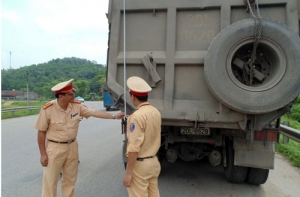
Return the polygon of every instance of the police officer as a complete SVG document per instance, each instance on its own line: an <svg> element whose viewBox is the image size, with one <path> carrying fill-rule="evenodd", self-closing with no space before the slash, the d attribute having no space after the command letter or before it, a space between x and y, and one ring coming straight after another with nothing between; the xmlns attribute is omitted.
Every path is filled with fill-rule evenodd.
<svg viewBox="0 0 300 197"><path fill-rule="evenodd" d="M134 76L127 79L127 85L129 89L131 102L138 109L128 117L127 124L127 135L128 141L126 155L128 157L128 161L125 175L123 179L123 183L127 188L128 193L130 197L160 197L158 186L158 177L160 173L161 167L156 155L160 147L161 137L161 115L159 111L148 103L148 92L152 90L152 89L144 80L139 77Z"/></svg>
<svg viewBox="0 0 300 197"><path fill-rule="evenodd" d="M37 119L34 127L38 130L38 144L40 152L40 162L44 169L42 195L44 197L56 197L57 193L57 185L60 173L61 171L63 175L61 180L62 190L62 197L74 197L74 189L76 181L78 168L78 144L76 138L78 131L79 123L82 117L88 118L91 116L106 119L121 119L124 117L124 113L119 113L115 115L108 113L87 108L79 101L74 101L75 91L72 84L74 79L59 83L50 89L55 92L56 100L53 100L43 106Z"/></svg>

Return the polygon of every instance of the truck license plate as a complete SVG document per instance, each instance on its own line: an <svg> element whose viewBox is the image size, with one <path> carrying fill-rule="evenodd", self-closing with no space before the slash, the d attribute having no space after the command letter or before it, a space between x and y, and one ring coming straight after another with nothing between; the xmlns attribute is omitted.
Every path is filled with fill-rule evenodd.
<svg viewBox="0 0 300 197"><path fill-rule="evenodd" d="M181 134L184 135L210 135L210 129L208 128L190 128L185 127L181 128Z"/></svg>

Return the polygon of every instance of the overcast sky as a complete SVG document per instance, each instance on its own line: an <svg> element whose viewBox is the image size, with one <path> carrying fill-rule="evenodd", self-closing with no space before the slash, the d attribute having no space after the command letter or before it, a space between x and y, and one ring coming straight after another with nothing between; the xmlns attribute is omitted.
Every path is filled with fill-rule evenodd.
<svg viewBox="0 0 300 197"><path fill-rule="evenodd" d="M93 61L93 60L100 64L106 64L107 41L108 31L108 24L106 15L108 8L108 0L1 0L1 68L7 69L11 67L16 68L47 62L53 59L68 57L75 57L87 59Z"/></svg>

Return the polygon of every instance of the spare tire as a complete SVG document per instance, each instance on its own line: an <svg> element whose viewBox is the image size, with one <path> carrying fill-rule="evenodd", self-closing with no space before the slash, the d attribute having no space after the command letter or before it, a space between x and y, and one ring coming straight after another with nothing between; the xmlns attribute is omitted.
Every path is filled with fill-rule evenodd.
<svg viewBox="0 0 300 197"><path fill-rule="evenodd" d="M300 92L300 40L297 34L279 22L263 19L262 22L262 35L257 49L255 65L255 73L252 84L246 83L245 74L243 70L244 63L249 60L253 48L255 24L253 19L245 19L229 26L220 32L215 38L211 44L206 55L204 66L205 78L208 86L213 95L223 104L236 111L249 114L260 114L273 111L283 107L290 103L297 97Z"/></svg>

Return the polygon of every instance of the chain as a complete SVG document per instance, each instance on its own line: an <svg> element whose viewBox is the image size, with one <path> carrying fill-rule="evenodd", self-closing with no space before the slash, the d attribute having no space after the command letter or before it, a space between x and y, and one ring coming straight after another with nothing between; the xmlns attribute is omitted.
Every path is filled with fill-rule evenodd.
<svg viewBox="0 0 300 197"><path fill-rule="evenodd" d="M260 15L259 9L258 0L255 0L255 3L250 3L249 0L247 0L248 8L251 15L254 20L255 24L254 41L251 57L244 65L244 67L243 71L245 83L250 86L252 85L253 81L255 65L256 57L256 50L258 45L260 41L262 28L262 19ZM256 12L256 16L253 11L254 9Z"/></svg>

